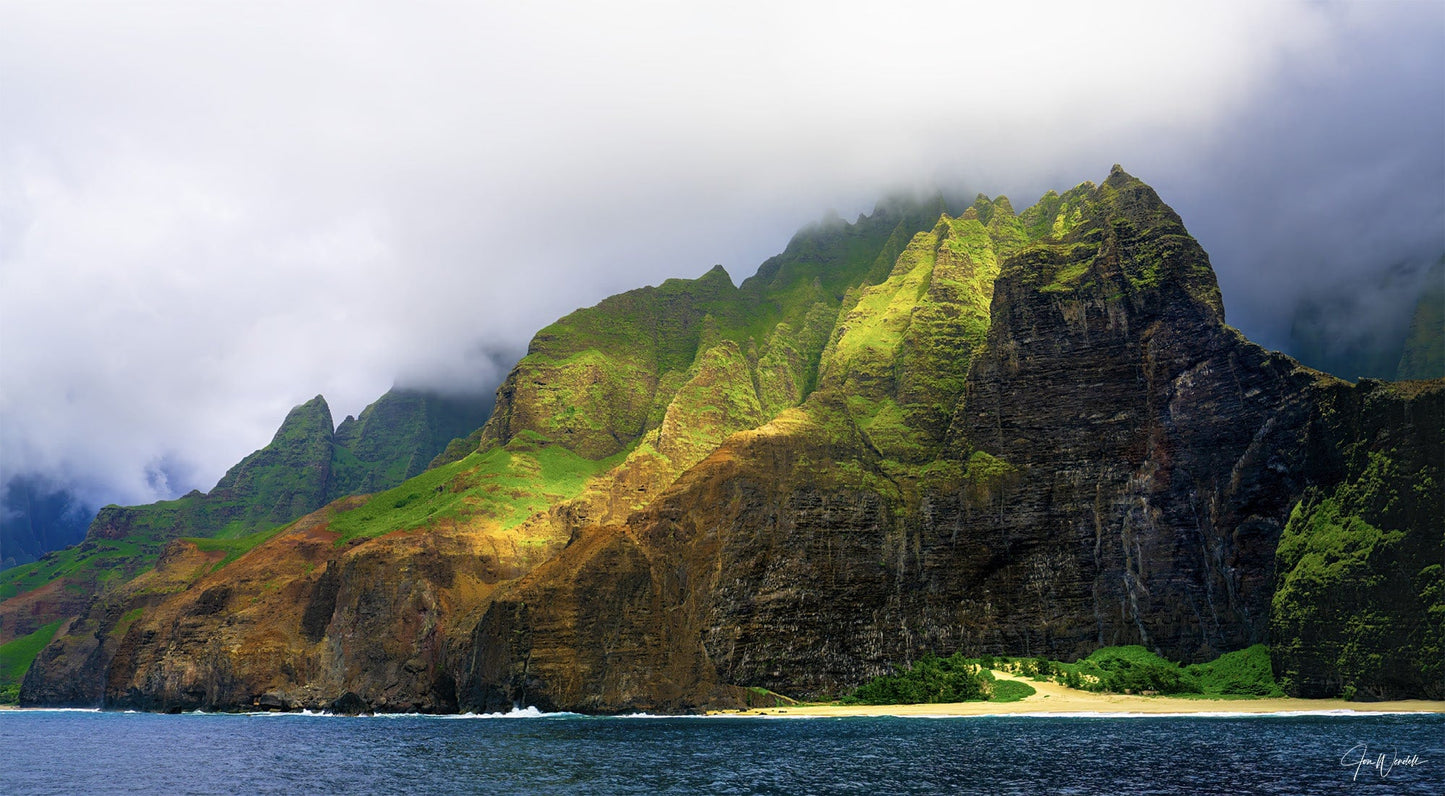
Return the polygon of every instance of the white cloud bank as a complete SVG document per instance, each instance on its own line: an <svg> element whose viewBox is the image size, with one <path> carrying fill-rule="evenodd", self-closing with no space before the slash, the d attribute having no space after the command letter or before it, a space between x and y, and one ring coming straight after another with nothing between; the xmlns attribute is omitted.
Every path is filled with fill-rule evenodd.
<svg viewBox="0 0 1445 796"><path fill-rule="evenodd" d="M671 3L0 3L0 465L6 476L34 470L83 486L95 501L144 502L213 483L226 467L265 442L289 407L321 391L339 415L354 413L395 381L477 387L499 378L493 351L518 352L537 327L605 295L672 276L697 276L719 261L740 281L804 223L832 207L850 217L890 190L935 185L1010 194L1021 209L1043 191L1103 177L1116 160L1157 187L1214 253L1234 322L1281 345L1270 316L1311 257L1337 278L1380 263L1381 249L1423 250L1440 240L1445 14L1439 4L1162 4L770 3ZM1385 239L1343 253L1324 220L1349 209ZM1308 230L1331 245L1310 246L1300 235Z"/></svg>

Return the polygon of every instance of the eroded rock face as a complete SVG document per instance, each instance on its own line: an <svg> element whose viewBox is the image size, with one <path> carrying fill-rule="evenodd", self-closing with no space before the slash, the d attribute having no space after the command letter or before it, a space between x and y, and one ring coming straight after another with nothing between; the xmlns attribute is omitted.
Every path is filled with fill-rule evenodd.
<svg viewBox="0 0 1445 796"><path fill-rule="evenodd" d="M902 467L873 441L869 421L840 400L817 394L793 416L733 437L622 528L584 530L581 541L500 597L473 642L481 653L463 690L499 702L526 696L566 709L627 710L643 704L637 688L618 688L619 670L664 672L656 661L709 661L697 680L675 665L667 682L641 691L674 711L689 709L686 697L720 684L761 687L803 697L831 696L926 652L1004 653L1074 658L1102 645L1140 643L1178 660L1201 660L1267 639L1279 536L1305 488L1342 477L1341 450L1360 441L1356 430L1407 408L1353 408L1335 397L1353 388L1250 344L1226 325L1207 257L1149 188L1117 171L1101 186L1063 196L1055 238L1006 262L994 288L992 322L937 459L926 469ZM647 668L617 662L578 628L580 601L626 624L612 626L612 648L630 648L644 639L669 639L673 653L651 652ZM1416 452L1440 446L1440 424L1418 423L1403 435ZM614 584L605 556L626 558L630 575ZM540 634L561 643L509 645L501 639L536 639ZM633 602L644 593L652 603L641 612ZM1439 403L1439 390L1413 400ZM1421 692L1386 688L1391 696Z"/></svg>
<svg viewBox="0 0 1445 796"><path fill-rule="evenodd" d="M801 698L834 696L923 654L986 653L1076 658L1107 644L1139 644L1186 662L1288 636L1275 661L1302 693L1341 688L1337 655L1315 643L1336 617L1374 615L1409 595L1408 619L1443 611L1437 573L1361 564L1385 585L1313 614L1280 603L1280 581L1300 593L1316 528L1363 518L1393 540L1388 562L1434 553L1444 525L1429 485L1441 483L1445 382L1408 387L1344 383L1251 344L1228 326L1207 256L1153 190L1116 168L1100 186L1087 183L1016 214L1006 199L986 200L924 224L886 214L804 235L737 289L721 270L617 297L544 329L506 383L476 452L449 451L443 466L394 490L326 508L231 563L178 543L160 567L92 606L36 663L21 698L32 703L85 702L152 709L504 710L519 704L581 712L680 711L749 703L761 688ZM1350 671L1362 696L1418 696L1429 667L1406 659ZM1395 502L1362 497L1385 481L1395 485ZM1382 454L1395 466L1387 479L1376 464Z"/></svg>
<svg viewBox="0 0 1445 796"><path fill-rule="evenodd" d="M182 541L172 545L159 567L93 605L78 621L77 630L63 636L37 659L22 690L22 704L77 704L162 711L260 709L331 709L336 702L346 711L455 712L457 657L478 617L467 612L502 579L530 568L556 550L540 547L520 553L538 559L526 562L490 543L485 532L408 534L342 543L328 525L335 513L361 501L357 498L309 516L288 531L227 566L213 571L219 558Z"/></svg>
<svg viewBox="0 0 1445 796"><path fill-rule="evenodd" d="M1117 171L1094 194L1072 232L1011 262L996 285L988 347L970 374L969 389L951 428L953 452L982 451L1014 468L1017 475L996 515L981 515L947 492L933 495L933 525L961 525L964 537L986 541L998 562L992 571L944 566L928 578L965 602L956 624L991 646L1071 658L1106 644L1143 644L1176 659L1197 660L1263 640L1269 602L1273 546L1310 469L1304 447L1317 375L1251 344L1226 326L1206 256L1152 191ZM982 612L982 595L993 596L987 623L968 619Z"/></svg>

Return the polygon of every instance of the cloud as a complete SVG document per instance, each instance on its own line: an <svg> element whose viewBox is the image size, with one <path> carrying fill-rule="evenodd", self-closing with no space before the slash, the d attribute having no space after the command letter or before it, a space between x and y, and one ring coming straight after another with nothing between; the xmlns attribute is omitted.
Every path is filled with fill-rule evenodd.
<svg viewBox="0 0 1445 796"><path fill-rule="evenodd" d="M225 468L268 439L288 407L321 391L338 416L355 412L395 381L476 389L495 383L535 330L562 314L624 289L725 265L739 282L802 225L832 207L849 218L889 191L931 185L1009 194L1021 208L1046 190L1102 177L1116 160L1158 187L1214 255L1234 323L1276 336L1277 295L1298 296L1302 263L1342 276L1376 265L1397 240L1440 219L1440 152L1442 13L1435 5L1175 4L741 3L707 7L670 3L155 3L140 5L7 3L0 10L0 334L0 470L44 472L86 486L93 500L141 502L212 484ZM1360 240L1332 222L1346 210L1360 221Z"/></svg>
<svg viewBox="0 0 1445 796"><path fill-rule="evenodd" d="M1424 3L1330 6L1336 33L1313 49L1282 61L1268 86L1237 111L1215 122L1208 144L1198 155L1163 169L1155 182L1211 253L1232 322L1262 344L1287 350L1294 308L1311 303L1347 304L1354 310L1332 317L1330 335L1342 341L1402 333L1430 264L1445 254L1445 11L1445 7Z"/></svg>

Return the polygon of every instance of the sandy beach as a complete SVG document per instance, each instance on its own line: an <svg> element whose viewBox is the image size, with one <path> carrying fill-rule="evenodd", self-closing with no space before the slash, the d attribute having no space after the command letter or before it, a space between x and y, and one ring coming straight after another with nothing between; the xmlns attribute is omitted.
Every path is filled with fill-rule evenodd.
<svg viewBox="0 0 1445 796"><path fill-rule="evenodd" d="M975 702L902 705L801 705L718 712L719 715L798 717L897 716L928 717L1033 714L1251 714L1336 711L1445 713L1445 701L1412 700L1361 702L1330 699L1267 698L1253 699L1210 699L1094 693L1065 687L1056 683L1036 681L994 670L995 678L1024 681L1038 692L1017 702Z"/></svg>

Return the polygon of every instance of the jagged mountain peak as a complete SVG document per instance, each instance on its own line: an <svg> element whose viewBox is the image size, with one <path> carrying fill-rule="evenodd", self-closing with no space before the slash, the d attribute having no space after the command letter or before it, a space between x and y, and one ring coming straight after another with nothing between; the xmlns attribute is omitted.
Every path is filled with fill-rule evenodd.
<svg viewBox="0 0 1445 796"><path fill-rule="evenodd" d="M1171 305L1176 297L1183 298L1219 323L1224 323L1224 309L1217 282L1207 254L1185 228L1181 219L1150 186L1119 168L1100 184L1085 182L1062 194L1048 193L1018 216L1032 243L1006 266L1025 289L1084 299L1101 312L1127 309L1130 314L1154 312L1151 308Z"/></svg>
<svg viewBox="0 0 1445 796"><path fill-rule="evenodd" d="M729 285L733 285L733 280L722 264L716 264L699 279L726 279Z"/></svg>
<svg viewBox="0 0 1445 796"><path fill-rule="evenodd" d="M289 440L320 435L329 438L334 428L329 405L324 397L319 394L288 411L270 444L283 444Z"/></svg>

